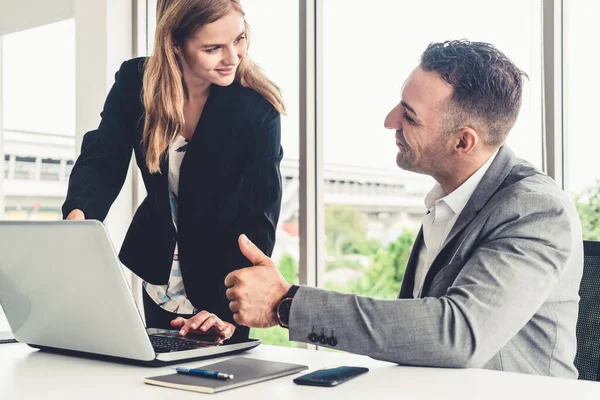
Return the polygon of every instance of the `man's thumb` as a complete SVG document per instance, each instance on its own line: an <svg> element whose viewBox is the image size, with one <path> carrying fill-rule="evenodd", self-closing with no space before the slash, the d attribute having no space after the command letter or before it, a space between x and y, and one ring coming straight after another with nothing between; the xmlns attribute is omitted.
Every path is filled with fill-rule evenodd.
<svg viewBox="0 0 600 400"><path fill-rule="evenodd" d="M243 255L254 265L267 265L270 260L257 246L248 239L246 235L241 234L238 239L240 249Z"/></svg>

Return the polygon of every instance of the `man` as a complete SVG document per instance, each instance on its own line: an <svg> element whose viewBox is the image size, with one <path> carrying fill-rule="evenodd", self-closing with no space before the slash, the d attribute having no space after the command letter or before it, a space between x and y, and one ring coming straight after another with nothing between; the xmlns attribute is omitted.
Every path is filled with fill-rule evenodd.
<svg viewBox="0 0 600 400"><path fill-rule="evenodd" d="M428 211L411 253L398 300L380 300L308 287L293 286L285 281L271 260L265 256L242 234L239 241L241 251L255 266L233 272L226 277L227 297L237 323L253 327L287 326L291 340L318 344L401 364L442 367L474 367L573 378L578 376L573 363L576 351L575 329L578 312L578 289L582 273L583 258L581 226L573 204L551 179L528 163L518 158L503 144L518 115L522 96L522 73L506 56L489 44L464 41L432 43L423 54L419 65L404 84L401 102L387 116L385 126L396 131L397 163L400 168L432 176L437 182L425 200Z"/></svg>

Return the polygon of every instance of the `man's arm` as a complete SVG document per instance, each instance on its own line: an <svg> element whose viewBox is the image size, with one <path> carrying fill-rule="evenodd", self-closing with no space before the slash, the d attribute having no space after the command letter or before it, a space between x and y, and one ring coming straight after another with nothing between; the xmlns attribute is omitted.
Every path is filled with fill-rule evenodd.
<svg viewBox="0 0 600 400"><path fill-rule="evenodd" d="M447 367L481 367L524 327L548 297L568 265L572 244L572 222L561 199L529 192L514 197L502 204L502 210L493 212L487 223L495 227L475 251L444 296L439 298L380 300L307 287L303 287L295 294L290 313L290 340L309 342L308 336L313 332L335 337L338 343L335 348L402 364Z"/></svg>

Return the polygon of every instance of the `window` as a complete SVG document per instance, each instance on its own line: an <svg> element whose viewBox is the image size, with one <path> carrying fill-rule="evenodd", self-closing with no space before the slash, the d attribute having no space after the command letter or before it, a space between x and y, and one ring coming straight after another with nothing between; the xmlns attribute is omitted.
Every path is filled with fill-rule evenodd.
<svg viewBox="0 0 600 400"><path fill-rule="evenodd" d="M36 180L36 157L28 157L16 156L14 179L21 180Z"/></svg>
<svg viewBox="0 0 600 400"><path fill-rule="evenodd" d="M597 133L597 120L596 116L598 105L594 94L600 92L600 82L594 78L590 68L600 62L600 55L595 51L596 39L600 34L600 27L597 23L597 17L600 13L600 2L565 2L565 33L565 77L567 85L566 94L566 111L564 139L566 143L566 178L567 190L575 201L580 215L583 229L584 239L600 240L600 170L596 164L600 139Z"/></svg>
<svg viewBox="0 0 600 400"><path fill-rule="evenodd" d="M40 180L59 181L60 177L61 169L61 160L57 159L45 158L41 160Z"/></svg>
<svg viewBox="0 0 600 400"><path fill-rule="evenodd" d="M392 132L383 128L384 117L400 100L402 84L412 70L418 65L420 56L429 43L462 38L493 43L531 77L525 87L523 104L519 118L508 139L508 145L520 156L540 167L542 158L541 132L541 1L510 0L498 3L483 2L476 0L405 2L394 0L372 0L367 8L358 3L339 1L323 1L323 120L326 246L325 267L325 288L392 299L397 296L410 250L425 211L423 201L433 182L430 178L398 169L395 163L396 148ZM505 21L511 21L509 30Z"/></svg>
<svg viewBox="0 0 600 400"><path fill-rule="evenodd" d="M299 145L299 72L298 67L299 63L298 44L299 40L298 5L296 1L267 0L243 1L246 18L251 27L251 41L249 54L271 80L275 82L282 90L288 115L282 117L282 146L284 150L284 157L281 168L283 190L281 212L276 237L276 243L272 258L288 281L298 283L299 247ZM250 336L260 338L267 344L295 346L288 338L288 331L278 327L264 330L253 329Z"/></svg>
<svg viewBox="0 0 600 400"><path fill-rule="evenodd" d="M9 219L61 219L60 209L66 193L66 180L61 180L61 174L66 174L60 163L73 158L75 145L75 26L73 18L59 22L9 34L2 37L3 45L2 61L3 65L2 84L4 92L3 101L3 132L5 159L5 176L4 189L0 194L4 196L5 216ZM43 59L43 68L39 63Z"/></svg>

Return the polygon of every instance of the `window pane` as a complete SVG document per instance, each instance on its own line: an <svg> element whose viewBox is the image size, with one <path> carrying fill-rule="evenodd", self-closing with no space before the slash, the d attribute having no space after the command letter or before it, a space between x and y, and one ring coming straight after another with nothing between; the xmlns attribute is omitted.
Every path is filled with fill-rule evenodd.
<svg viewBox="0 0 600 400"><path fill-rule="evenodd" d="M3 36L3 43L3 129L5 169L4 193L5 219L61 219L60 209L67 189L66 161L73 159L75 152L75 21L71 19Z"/></svg>
<svg viewBox="0 0 600 400"><path fill-rule="evenodd" d="M75 20L70 19L0 37L2 41L2 76L3 100L2 104L3 124L0 128L4 143L4 184L0 193L4 198L4 218L13 220L32 219L56 220L61 218L60 210L66 191L67 169L60 167L75 156ZM9 328L0 308L0 332Z"/></svg>
<svg viewBox="0 0 600 400"><path fill-rule="evenodd" d="M598 214L600 207L600 170L596 164L600 142L597 125L598 102L595 95L600 91L600 81L590 77L590 67L600 64L600 56L595 48L600 32L600 27L597 22L597 17L600 13L600 2L565 2L566 10L565 14L566 50L565 60L566 66L566 121L565 139L568 152L566 153L567 187L568 191L577 202L577 207L583 224L584 239L600 240L600 221Z"/></svg>
<svg viewBox="0 0 600 400"><path fill-rule="evenodd" d="M496 3L477 0L406 2L394 0L372 0L366 8L362 3L339 0L323 1L324 162L326 219L326 261L325 284L326 288L380 297L393 298L397 296L410 250L425 211L423 201L433 182L430 178L398 169L395 163L397 149L394 142L394 133L383 128L384 117L400 100L402 83L418 64L420 56L429 43L462 38L493 43L531 77L525 87L523 104L519 118L508 139L508 145L520 156L540 167L542 157L541 134L541 1L510 0ZM511 21L509 30L505 21Z"/></svg>
<svg viewBox="0 0 600 400"><path fill-rule="evenodd" d="M265 0L244 0L242 4L251 28L251 43L249 52L253 59L269 77L282 89L287 109L288 116L282 116L282 144L284 151L284 157L281 168L283 187L282 205L275 247L272 258L288 281L298 283L299 259L299 177L299 53L298 49L299 37L299 7L297 1ZM297 346L288 340L288 333L286 329L278 327L264 330L256 329L251 330L251 336L260 338L267 344Z"/></svg>

